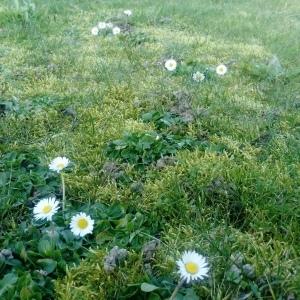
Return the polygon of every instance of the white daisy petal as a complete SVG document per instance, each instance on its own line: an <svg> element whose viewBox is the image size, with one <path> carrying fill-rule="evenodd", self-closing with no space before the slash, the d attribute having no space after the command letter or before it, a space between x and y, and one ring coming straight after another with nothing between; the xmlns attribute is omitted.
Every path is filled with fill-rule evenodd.
<svg viewBox="0 0 300 300"><path fill-rule="evenodd" d="M109 29L113 28L113 24L111 22L107 22L109 23L106 23L106 28L110 28Z"/></svg>
<svg viewBox="0 0 300 300"><path fill-rule="evenodd" d="M179 270L180 277L188 283L195 280L200 280L208 276L209 269L208 264L206 260L206 258L194 251L185 251L182 255L181 259L176 262Z"/></svg>
<svg viewBox="0 0 300 300"><path fill-rule="evenodd" d="M39 201L33 209L34 217L37 220L43 220L41 219L51 220L54 214L58 211L59 207L59 202L55 200L55 198L51 197L50 198L46 198Z"/></svg>
<svg viewBox="0 0 300 300"><path fill-rule="evenodd" d="M131 16L132 15L132 11L128 9L129 10L124 10L124 12L123 13L127 16Z"/></svg>
<svg viewBox="0 0 300 300"><path fill-rule="evenodd" d="M205 77L206 76L202 73L198 71L196 72L192 75L192 79L196 82L200 82L204 81Z"/></svg>
<svg viewBox="0 0 300 300"><path fill-rule="evenodd" d="M99 31L98 27L96 26L91 29L91 34L95 36L98 35Z"/></svg>
<svg viewBox="0 0 300 300"><path fill-rule="evenodd" d="M112 31L114 35L117 35L121 33L121 29L120 28L116 26L116 27L113 28Z"/></svg>
<svg viewBox="0 0 300 300"><path fill-rule="evenodd" d="M82 212L72 217L70 224L70 226L71 230L74 235L82 237L88 234L92 233L94 224L94 220L89 216Z"/></svg>
<svg viewBox="0 0 300 300"><path fill-rule="evenodd" d="M221 76L225 75L227 73L227 69L226 65L222 64L221 64L217 66L216 69L216 73Z"/></svg>
<svg viewBox="0 0 300 300"><path fill-rule="evenodd" d="M105 22L99 22L98 25L98 29L101 30L108 28L107 27L107 23Z"/></svg>
<svg viewBox="0 0 300 300"><path fill-rule="evenodd" d="M169 71L175 71L177 67L177 63L176 60L172 59L167 59L169 60L166 60L165 64L165 68Z"/></svg>
<svg viewBox="0 0 300 300"><path fill-rule="evenodd" d="M58 173L68 166L70 162L66 157L55 157L57 158L53 159L49 165L49 169L57 172Z"/></svg>

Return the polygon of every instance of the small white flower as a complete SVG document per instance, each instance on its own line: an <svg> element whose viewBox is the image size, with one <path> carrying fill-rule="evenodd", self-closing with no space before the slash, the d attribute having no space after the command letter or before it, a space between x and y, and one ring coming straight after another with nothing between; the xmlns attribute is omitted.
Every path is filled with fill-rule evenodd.
<svg viewBox="0 0 300 300"><path fill-rule="evenodd" d="M223 64L221 64L217 66L216 69L216 73L221 76L225 75L227 72L227 67Z"/></svg>
<svg viewBox="0 0 300 300"><path fill-rule="evenodd" d="M205 75L199 71L195 72L192 76L193 80L196 82L201 82L205 79Z"/></svg>
<svg viewBox="0 0 300 300"><path fill-rule="evenodd" d="M173 71L176 70L177 64L177 62L173 59L170 59L166 60L165 64L165 68L169 71Z"/></svg>
<svg viewBox="0 0 300 300"><path fill-rule="evenodd" d="M71 230L74 235L83 237L84 236L88 234L92 233L94 224L94 220L91 219L91 217L82 212L72 217L70 225Z"/></svg>
<svg viewBox="0 0 300 300"><path fill-rule="evenodd" d="M121 30L120 28L116 26L116 27L113 28L112 31L114 35L116 35L120 34Z"/></svg>
<svg viewBox="0 0 300 300"><path fill-rule="evenodd" d="M99 22L98 25L98 29L101 30L108 28L107 27L107 23L105 22Z"/></svg>
<svg viewBox="0 0 300 300"><path fill-rule="evenodd" d="M132 15L132 11L130 10L124 10L124 12L123 13L127 16L131 16Z"/></svg>
<svg viewBox="0 0 300 300"><path fill-rule="evenodd" d="M205 257L201 255L194 251L185 251L182 256L181 259L176 262L179 269L178 273L179 272L181 279L185 280L187 284L191 281L192 281L200 279L200 280L208 276L209 267Z"/></svg>
<svg viewBox="0 0 300 300"><path fill-rule="evenodd" d="M106 28L110 28L109 29L113 28L113 23L109 22L107 23L106 24Z"/></svg>
<svg viewBox="0 0 300 300"><path fill-rule="evenodd" d="M91 34L95 36L98 35L99 31L98 27L95 26L95 28L94 26L91 30Z"/></svg>
<svg viewBox="0 0 300 300"><path fill-rule="evenodd" d="M58 211L59 207L59 202L55 200L54 196L49 198L46 198L39 201L33 209L34 217L37 220L44 219L51 220L53 215Z"/></svg>
<svg viewBox="0 0 300 300"><path fill-rule="evenodd" d="M50 170L56 171L58 173L68 166L70 162L66 157L55 157L57 158L53 159L49 165Z"/></svg>

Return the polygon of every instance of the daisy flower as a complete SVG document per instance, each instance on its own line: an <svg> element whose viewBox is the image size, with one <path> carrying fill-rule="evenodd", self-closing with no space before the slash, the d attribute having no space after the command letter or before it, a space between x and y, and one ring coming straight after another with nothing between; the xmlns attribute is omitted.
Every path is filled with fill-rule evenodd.
<svg viewBox="0 0 300 300"><path fill-rule="evenodd" d="M107 23L105 22L99 22L98 25L98 29L101 30L108 28L107 27Z"/></svg>
<svg viewBox="0 0 300 300"><path fill-rule="evenodd" d="M173 59L170 59L166 60L165 64L165 68L169 71L173 71L176 70L177 64L177 62Z"/></svg>
<svg viewBox="0 0 300 300"><path fill-rule="evenodd" d="M68 166L70 162L66 157L55 157L57 158L53 159L49 165L49 169L57 172L58 173Z"/></svg>
<svg viewBox="0 0 300 300"><path fill-rule="evenodd" d="M106 24L106 28L110 28L109 29L113 28L113 23L109 22L107 23Z"/></svg>
<svg viewBox="0 0 300 300"><path fill-rule="evenodd" d="M116 35L120 34L121 30L120 28L116 26L116 27L113 28L112 31L114 35Z"/></svg>
<svg viewBox="0 0 300 300"><path fill-rule="evenodd" d="M193 80L196 82L201 82L205 79L205 75L202 73L198 71L196 72L192 75Z"/></svg>
<svg viewBox="0 0 300 300"><path fill-rule="evenodd" d="M95 36L98 35L99 31L98 27L96 26L91 29L91 34Z"/></svg>
<svg viewBox="0 0 300 300"><path fill-rule="evenodd" d="M72 217L70 225L71 230L74 235L82 237L88 234L92 233L94 224L94 220L91 219L91 217L82 212Z"/></svg>
<svg viewBox="0 0 300 300"><path fill-rule="evenodd" d="M123 13L127 16L131 16L132 15L132 11L130 10L124 10L124 12Z"/></svg>
<svg viewBox="0 0 300 300"><path fill-rule="evenodd" d="M217 66L216 69L216 73L221 76L225 75L227 72L227 67L223 64L221 64Z"/></svg>
<svg viewBox="0 0 300 300"><path fill-rule="evenodd" d="M50 221L51 220L53 215L58 211L59 207L59 202L55 200L54 196L49 198L46 198L39 201L33 209L34 217L37 220L46 219Z"/></svg>
<svg viewBox="0 0 300 300"><path fill-rule="evenodd" d="M200 279L200 280L208 276L208 273L209 269L208 264L206 260L206 258L194 251L185 251L182 256L181 259L176 262L179 269L179 273L181 278L188 283L192 281Z"/></svg>

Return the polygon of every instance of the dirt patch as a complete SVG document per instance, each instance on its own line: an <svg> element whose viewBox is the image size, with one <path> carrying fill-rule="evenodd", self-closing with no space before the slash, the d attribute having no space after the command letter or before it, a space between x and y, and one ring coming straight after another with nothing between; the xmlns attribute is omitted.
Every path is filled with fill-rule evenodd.
<svg viewBox="0 0 300 300"><path fill-rule="evenodd" d="M195 119L196 113L193 111L191 103L192 101L191 97L187 92L183 91L176 91L178 92L174 92L172 96L172 100L174 101L174 105L172 107L170 111L175 114L181 117L183 121L187 123L191 122Z"/></svg>

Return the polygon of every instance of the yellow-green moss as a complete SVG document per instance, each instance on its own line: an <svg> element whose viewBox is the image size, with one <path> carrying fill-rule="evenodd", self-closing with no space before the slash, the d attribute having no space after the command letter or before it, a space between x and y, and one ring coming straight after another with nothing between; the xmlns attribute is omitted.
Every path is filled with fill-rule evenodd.
<svg viewBox="0 0 300 300"><path fill-rule="evenodd" d="M90 300L98 300L119 299L121 296L130 298L130 295L134 295L139 289L139 285L145 280L145 276L143 273L143 266L140 254L130 253L128 257L122 265L118 267L111 273L106 272L103 267L103 259L107 253L102 250L98 251L92 251L88 259L81 262L81 264L77 267L69 268L65 277L65 278L56 281L56 288L57 298L63 300L79 300L83 299Z"/></svg>

